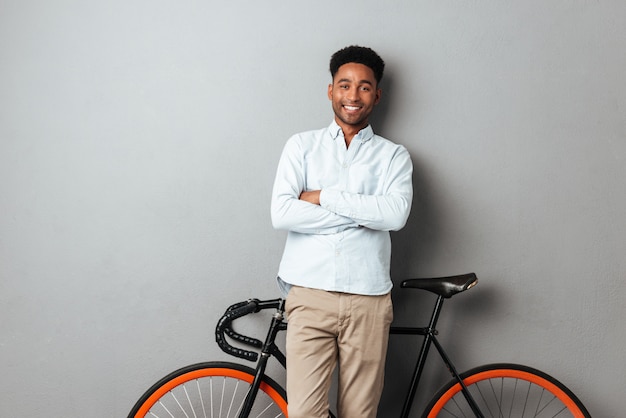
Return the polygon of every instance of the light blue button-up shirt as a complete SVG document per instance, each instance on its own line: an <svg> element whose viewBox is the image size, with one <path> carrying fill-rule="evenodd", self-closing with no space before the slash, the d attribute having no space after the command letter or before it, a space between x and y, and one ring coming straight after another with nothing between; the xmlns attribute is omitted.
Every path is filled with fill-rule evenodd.
<svg viewBox="0 0 626 418"><path fill-rule="evenodd" d="M392 287L390 275L391 241L388 231L401 229L406 223L412 203L412 163L408 152L405 148L375 134L369 125L360 131L347 147L340 127L334 122L327 128L294 135L285 145L278 167L272 195L271 212L273 227L289 231L278 274L283 292L291 285L363 295L380 295L388 293ZM321 190L319 206L298 199L301 191Z"/></svg>

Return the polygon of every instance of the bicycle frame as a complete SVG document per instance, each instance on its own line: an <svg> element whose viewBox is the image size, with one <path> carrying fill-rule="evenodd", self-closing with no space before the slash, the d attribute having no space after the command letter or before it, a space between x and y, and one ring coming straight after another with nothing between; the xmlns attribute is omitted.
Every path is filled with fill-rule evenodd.
<svg viewBox="0 0 626 418"><path fill-rule="evenodd" d="M260 348L260 357L257 361L254 380L248 392L239 416L247 417L255 400L270 357L274 356L281 365L286 369L286 357L274 342L279 332L287 329L287 324L284 319L284 299L275 299L267 301L248 301L248 306L237 306L238 309L244 309L239 313L227 318L229 323L236 318L265 309L276 308L264 344L257 340L253 341L248 337L244 337L229 329L229 335L234 338ZM390 327L390 335L419 335L424 337L408 391L404 401L401 418L408 418L420 379L422 375L431 346L434 345L441 358L453 377L461 386L463 394L477 418L484 418L482 414L463 381L444 349L436 337L438 333L436 326L443 306L444 296L438 295L428 326L423 328L405 327ZM247 352L233 352L230 346L223 347L218 338L218 343L226 352L253 361L257 353ZM250 303L254 303L254 307L250 309Z"/></svg>
<svg viewBox="0 0 626 418"><path fill-rule="evenodd" d="M401 414L401 418L407 418L409 414L426 362L431 345L433 344L449 371L462 387L462 392L464 396L477 418L484 418L482 414L459 374L446 353L436 336L438 333L436 326L444 301L444 296L438 296L428 327L421 328L403 327L390 327L390 334L397 335L420 335L424 337L417 362L412 376L410 386L404 402Z"/></svg>

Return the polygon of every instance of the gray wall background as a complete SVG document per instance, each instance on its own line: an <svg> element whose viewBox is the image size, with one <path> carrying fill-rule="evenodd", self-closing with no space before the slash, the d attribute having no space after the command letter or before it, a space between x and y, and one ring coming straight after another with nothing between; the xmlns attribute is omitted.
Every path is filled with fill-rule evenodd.
<svg viewBox="0 0 626 418"><path fill-rule="evenodd" d="M529 363L558 377L582 398L594 417L622 417L626 379L625 345L626 201L623 182L626 175L626 27L626 3L618 1L400 1L232 2L143 0L108 2L0 0L0 417L122 417L143 391L165 374L188 363L225 358L214 343L213 327L228 304L251 297L276 298L275 276L285 236L270 226L269 201L275 168L285 140L294 132L326 126L332 118L326 91L330 53L353 42L372 46L388 61L383 100L372 123L377 132L407 146L415 162L415 200L408 226L394 236L393 274L397 283L405 278L476 272L482 281L477 288L448 304L442 319L442 336L461 370L491 361ZM408 341L393 340L390 347L387 386L379 416L396 416L399 390L408 377ZM424 314L433 297L394 291L397 324ZM435 361L417 401L422 405L445 377Z"/></svg>

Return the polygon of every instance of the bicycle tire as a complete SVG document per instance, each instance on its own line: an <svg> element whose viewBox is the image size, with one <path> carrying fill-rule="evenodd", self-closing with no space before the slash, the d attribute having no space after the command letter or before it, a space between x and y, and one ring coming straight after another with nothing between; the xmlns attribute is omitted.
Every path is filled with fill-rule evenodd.
<svg viewBox="0 0 626 418"><path fill-rule="evenodd" d="M128 418L175 418L208 417L220 418L225 417L237 417L246 395L255 375L255 370L243 365L227 362L203 362L178 369L160 380L144 393L129 413ZM287 407L286 394L283 388L269 377L264 377L249 417L287 417Z"/></svg>
<svg viewBox="0 0 626 418"><path fill-rule="evenodd" d="M461 377L485 417L507 417L564 418L568 417L581 418L592 418L581 401L563 384L548 374L527 366L503 363L480 366L463 373ZM454 379L440 390L433 398L423 414L423 418L438 418L474 416L461 391L461 385Z"/></svg>

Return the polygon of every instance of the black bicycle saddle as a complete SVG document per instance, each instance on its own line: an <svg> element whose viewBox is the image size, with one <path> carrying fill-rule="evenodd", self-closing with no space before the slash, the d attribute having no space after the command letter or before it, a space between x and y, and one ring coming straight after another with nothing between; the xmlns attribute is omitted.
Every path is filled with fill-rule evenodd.
<svg viewBox="0 0 626 418"><path fill-rule="evenodd" d="M475 273L470 273L466 274L436 278L425 278L407 279L401 283L401 288L410 288L426 290L441 296L445 298L449 298L456 294L469 289L477 284L478 279Z"/></svg>

